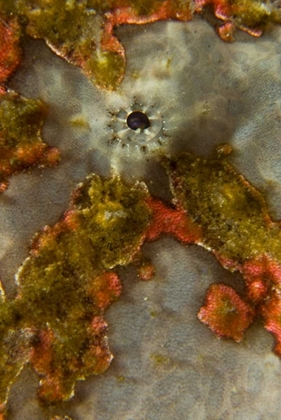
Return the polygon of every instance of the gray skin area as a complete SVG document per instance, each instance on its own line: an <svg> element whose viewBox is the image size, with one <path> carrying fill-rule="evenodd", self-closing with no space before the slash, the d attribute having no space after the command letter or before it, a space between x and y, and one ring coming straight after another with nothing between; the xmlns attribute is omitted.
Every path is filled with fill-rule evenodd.
<svg viewBox="0 0 281 420"><path fill-rule="evenodd" d="M91 171L106 176L119 172L126 181L144 180L153 194L165 200L171 199L167 178L158 160L159 152L173 153L185 150L206 156L211 155L218 144L229 142L234 150L229 159L248 180L265 194L273 218L281 219L280 159L281 89L281 29L268 30L260 40L241 33L234 44L223 43L206 22L196 19L191 23L165 22L144 26L123 26L116 31L126 49L128 63L125 78L117 92L103 92L95 88L80 71L54 55L42 41L26 41L24 62L9 86L28 97L41 99L49 105L49 115L44 128L44 140L62 151L62 162L56 169L39 169L13 177L8 190L1 197L0 275L8 296L15 296L14 276L20 264L28 254L30 240L36 231L56 222L67 206L71 191ZM176 419L217 420L238 419L245 420L280 419L281 399L281 362L272 352L273 339L257 320L248 331L242 343L237 344L229 340L218 340L196 317L209 285L214 282L225 282L243 293L243 278L223 269L211 254L196 246L186 247L166 236L154 243L145 245L143 254L155 264L156 276L149 282L141 282L134 266L119 270L125 288L120 300L107 311L109 345L115 357L106 374L77 383L75 398L59 406L43 407L36 397L38 379L30 368L25 368L12 388L9 404L9 418L13 420L50 419L54 414L69 415L75 420L162 420ZM148 152L142 152L143 132L132 136L116 118L140 105L155 119L154 129L148 135ZM79 127L70 122L81 117L88 123ZM122 136L122 142L113 142L115 135Z"/></svg>

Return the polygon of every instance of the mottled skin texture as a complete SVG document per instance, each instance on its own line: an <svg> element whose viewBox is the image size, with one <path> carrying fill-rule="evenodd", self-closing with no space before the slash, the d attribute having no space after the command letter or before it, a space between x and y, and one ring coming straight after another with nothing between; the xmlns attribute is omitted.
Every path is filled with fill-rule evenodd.
<svg viewBox="0 0 281 420"><path fill-rule="evenodd" d="M246 280L247 293L243 300L230 286L213 285L208 292L205 303L199 314L199 319L208 325L219 336L241 341L245 330L249 327L255 315L260 314L264 319L266 328L277 337L276 353L280 355L281 303L280 224L271 221L263 196L253 187L223 159L207 159L185 153L173 158L165 158L164 163L169 175L175 205L170 207L150 196L146 187L139 183L129 188L117 178L105 180L93 174L73 194L72 203L59 222L51 227L47 227L35 237L30 255L22 265L17 274L18 292L16 299L7 301L3 292L0 308L2 352L0 357L1 377L1 399L3 408L6 401L9 388L24 365L29 362L41 378L39 394L42 400L56 402L68 399L73 395L76 380L85 378L91 374L98 374L107 369L112 358L105 339L106 323L103 318L104 312L112 302L118 298L121 292L120 280L113 270L118 266L125 266L133 262L144 242L155 240L164 234L172 235L184 244L197 244L211 251L226 269L240 271ZM154 270L150 265L143 264L140 276L145 280L150 278Z"/></svg>
<svg viewBox="0 0 281 420"><path fill-rule="evenodd" d="M220 337L228 337L240 342L255 313L263 316L266 328L277 337L276 353L281 355L280 244L280 226L270 219L265 202L260 194L226 162L216 159L205 159L186 154L166 161L175 200L175 207L169 207L149 196L145 188L139 185L131 188L127 187L115 178L107 182L94 175L78 190L69 209L60 222L37 235L29 258L25 261L17 276L19 286L17 298L12 301L6 300L3 292L0 307L2 351L0 361L2 410L7 399L7 391L24 365L29 362L41 378L39 396L46 401L60 401L73 396L75 380L101 373L109 366L112 356L108 348L105 334L106 324L103 318L104 311L121 293L120 280L112 270L119 265L131 263L143 242L157 239L161 234L169 234L186 244L198 244L212 251L225 268L240 271L246 280L247 294L244 301L230 288L223 285L212 286L198 317ZM7 176L35 165L55 163L58 157L57 151L49 152L39 136L45 114L45 106L38 101L29 101L14 94L7 94L7 81L20 62L20 26L15 15L31 37L43 39L58 54L71 63L81 67L94 83L101 88L114 89L120 84L125 71L125 51L113 33L115 26L123 24L143 24L171 18L184 21L190 20L193 13L201 13L210 7L216 16L226 23L217 30L222 39L232 42L236 27L258 37L267 22L280 22L279 11L266 9L265 4L259 1L198 1L191 5L187 2L155 1L70 2L60 1L5 1L0 1L2 43L0 47L1 117L1 156L5 158L2 168L0 190L7 188ZM141 275L145 281L153 274L153 268L146 266Z"/></svg>

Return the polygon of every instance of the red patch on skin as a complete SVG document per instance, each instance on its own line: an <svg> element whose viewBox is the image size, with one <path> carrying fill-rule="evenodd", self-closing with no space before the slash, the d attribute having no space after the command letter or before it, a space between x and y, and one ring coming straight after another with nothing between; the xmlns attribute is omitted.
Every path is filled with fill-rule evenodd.
<svg viewBox="0 0 281 420"><path fill-rule="evenodd" d="M226 42L233 42L235 41L234 34L235 30L235 26L232 22L228 22L223 25L220 26L217 30L217 32L221 39Z"/></svg>
<svg viewBox="0 0 281 420"><path fill-rule="evenodd" d="M232 13L232 8L229 0L195 0L195 8L196 12L200 13L203 12L204 8L209 7L211 6L214 11L214 13L217 18L225 20L227 17L231 17Z"/></svg>
<svg viewBox="0 0 281 420"><path fill-rule="evenodd" d="M42 250L46 247L50 246L51 242L56 240L57 237L62 233L67 232L65 231L70 230L72 229L68 229L68 224L64 222L66 221L63 219L58 222L52 227L48 226L48 225L44 227L43 231L36 235L33 240L32 243L32 248L30 252L31 255L34 256L39 255Z"/></svg>
<svg viewBox="0 0 281 420"><path fill-rule="evenodd" d="M91 334L100 335L104 333L105 333L106 330L108 325L107 324L105 320L104 320L102 316L95 316L93 319L89 328L89 332L90 330Z"/></svg>
<svg viewBox="0 0 281 420"><path fill-rule="evenodd" d="M82 369L83 375L96 374L103 373L108 367L113 357L108 348L106 336L107 324L101 316L95 316L87 328L88 346L81 358L80 355L74 356L72 361L68 361L67 368L57 363L55 350L55 345L58 339L55 335L54 331L50 329L41 330L38 334L38 341L33 346L29 362L41 377L38 395L43 401L50 402L57 402L69 399L74 392L74 386L77 379L77 372ZM109 275L114 273L105 273Z"/></svg>
<svg viewBox="0 0 281 420"><path fill-rule="evenodd" d="M104 345L100 345L98 346L94 345L86 352L83 358L83 360L88 367L89 369L89 374L94 374L96 375L104 373L108 368L113 358L113 355L109 352L108 347Z"/></svg>
<svg viewBox="0 0 281 420"><path fill-rule="evenodd" d="M275 337L277 341L276 345L274 349L275 353L281 358L281 296L279 295L280 291L275 291L275 290L270 293L270 295L264 302L261 306L260 311L264 319L264 325L267 331L271 332Z"/></svg>
<svg viewBox="0 0 281 420"><path fill-rule="evenodd" d="M5 84L9 78L18 66L21 60L21 49L19 44L20 40L20 27L16 18L14 18L6 22L1 18L0 21L0 32L1 36L0 43L0 84ZM4 93L5 89L2 85L0 88L0 93Z"/></svg>
<svg viewBox="0 0 281 420"><path fill-rule="evenodd" d="M211 251L220 264L226 269L233 272L234 271L241 271L241 264L236 261L233 259L227 258L224 256L219 255L215 250L213 250Z"/></svg>
<svg viewBox="0 0 281 420"><path fill-rule="evenodd" d="M32 256L38 255L44 247L50 246L50 242L54 241L63 233L70 231L74 231L80 227L79 217L75 209L71 208L63 213L62 219L57 222L54 226L50 226L46 225L40 233L35 236L32 242L32 248L30 252Z"/></svg>
<svg viewBox="0 0 281 420"><path fill-rule="evenodd" d="M259 304L259 312L262 316L264 320L264 325L267 331L271 332L275 337L277 342L274 351L281 358L281 298L280 294L281 278L281 265L270 257L266 255L264 255L254 260L250 261L244 264L243 269L243 273L250 297L257 295ZM256 288L258 291L255 295Z"/></svg>
<svg viewBox="0 0 281 420"><path fill-rule="evenodd" d="M274 260L270 257L266 255L262 255L255 259L250 260L245 262L241 268L241 272L246 282L247 292L249 298L252 302L256 304L260 302L264 299L273 285L280 287L281 285L281 265Z"/></svg>
<svg viewBox="0 0 281 420"><path fill-rule="evenodd" d="M55 372L52 368L53 355L52 352L52 345L55 339L54 332L50 329L48 329L39 331L38 339L38 343L33 346L33 350L30 359L30 363L34 369L42 378L40 382L40 386L38 394L42 400L49 401L59 401L63 399L63 395L64 393L61 387L61 384L59 380L59 374Z"/></svg>
<svg viewBox="0 0 281 420"><path fill-rule="evenodd" d="M215 17L227 23L220 27L217 31L222 40L229 42L234 42L234 31L236 27L252 36L257 37L262 36L262 30L255 28L251 28L238 23L235 20L235 16L240 9L240 7L245 8L243 4L240 6L238 4L234 4L229 0L195 0L195 13L202 13L206 8L211 7L215 16ZM242 17L243 13L241 13Z"/></svg>
<svg viewBox="0 0 281 420"><path fill-rule="evenodd" d="M66 211L63 216L64 225L65 229L71 231L76 230L79 226L79 218L76 211L74 209L70 209Z"/></svg>
<svg viewBox="0 0 281 420"><path fill-rule="evenodd" d="M181 11L177 11L171 0L165 0L154 13L146 15L139 15L130 7L118 7L111 12L106 14L106 20L102 40L102 46L104 50L117 53L124 57L125 55L124 47L113 34L115 26L125 24L146 24L158 21L172 19L183 21L188 21L192 19L192 15L188 1L185 7Z"/></svg>
<svg viewBox="0 0 281 420"><path fill-rule="evenodd" d="M199 226L189 220L186 212L181 209L173 209L168 207L159 200L149 197L147 203L152 212L152 220L146 233L146 240L151 241L155 240L162 234L170 234L183 243L187 244L188 243L192 244L200 242L201 236L201 230Z"/></svg>
<svg viewBox="0 0 281 420"><path fill-rule="evenodd" d="M102 316L95 316L92 320L88 328L87 327L87 332L90 338L91 344L88 350L84 353L83 358L84 371L86 375L95 374L97 375L102 373L107 370L113 358L113 356L109 350L107 342L106 334L108 325Z"/></svg>
<svg viewBox="0 0 281 420"><path fill-rule="evenodd" d="M198 317L203 323L207 324L216 335L221 338L231 338L237 342L240 342L243 338L245 330L249 327L253 320L254 312L250 305L243 301L237 293L230 287L223 284L215 284L210 286L210 287L205 298L205 303L198 313Z"/></svg>

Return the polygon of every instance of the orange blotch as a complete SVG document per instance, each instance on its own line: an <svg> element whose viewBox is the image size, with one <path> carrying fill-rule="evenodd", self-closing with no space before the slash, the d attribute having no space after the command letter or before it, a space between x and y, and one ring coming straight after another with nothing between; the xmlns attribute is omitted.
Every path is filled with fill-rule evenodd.
<svg viewBox="0 0 281 420"><path fill-rule="evenodd" d="M51 226L46 225L43 229L43 231L36 234L32 242L32 248L30 252L33 256L37 255L42 249L50 247L54 245L54 243L61 234L71 231L74 231L78 229L80 225L79 215L75 209L70 208L63 214L62 219L58 221L55 225Z"/></svg>
<svg viewBox="0 0 281 420"><path fill-rule="evenodd" d="M112 272L105 272L94 279L92 283L87 290L87 294L93 298L96 306L102 311L109 307L110 304L120 296L122 289L122 285L120 280L116 274Z"/></svg>
<svg viewBox="0 0 281 420"><path fill-rule="evenodd" d="M226 17L230 17L232 14L232 9L229 0L195 0L195 11L199 13L203 12L204 8L211 7L214 11L216 17L225 20Z"/></svg>
<svg viewBox="0 0 281 420"><path fill-rule="evenodd" d="M185 210L179 209L173 209L167 206L159 200L150 197L147 201L149 207L152 211L152 220L146 233L146 240L151 241L155 240L162 234L170 234L183 243L198 243L201 238L201 230L199 226L190 221Z"/></svg>
<svg viewBox="0 0 281 420"><path fill-rule="evenodd" d="M99 335L97 336L104 334L107 328L107 324L103 317L101 316L95 316L92 321L88 329L88 330L90 334Z"/></svg>
<svg viewBox="0 0 281 420"><path fill-rule="evenodd" d="M240 271L241 269L241 264L239 263L234 259L228 258L219 254L219 253L214 250L211 251L211 252L222 266L226 269L233 272L234 271Z"/></svg>
<svg viewBox="0 0 281 420"><path fill-rule="evenodd" d="M16 172L17 171L21 171L29 168L34 165L39 166L52 166L58 163L60 159L60 154L58 150L54 148L49 149L47 145L38 141L37 143L18 147L17 149L13 149L12 148L10 152L6 152L7 156L6 160L2 159L1 160L0 170L4 172L8 176Z"/></svg>
<svg viewBox="0 0 281 420"><path fill-rule="evenodd" d="M5 420L6 418L5 414L6 410L6 404L0 404L0 420Z"/></svg>
<svg viewBox="0 0 281 420"><path fill-rule="evenodd" d="M0 161L0 176L4 178L0 183L0 193L4 191L8 188L9 182L5 179L10 176L17 173L28 170L35 166L40 167L53 166L57 164L60 160L60 153L58 149L54 148L50 148L45 144L39 141L38 142L22 146L8 150L1 150L2 153Z"/></svg>
<svg viewBox="0 0 281 420"><path fill-rule="evenodd" d="M109 350L107 343L107 339L105 335L108 327L106 322L102 316L95 316L87 329L91 342L90 348L87 350L83 356L84 371L86 371L86 374L100 374L104 372L109 366L113 358L113 356Z"/></svg>
<svg viewBox="0 0 281 420"><path fill-rule="evenodd" d="M154 13L146 15L140 15L134 11L132 7L117 7L111 12L105 14L106 21L102 38L102 46L104 50L115 52L124 57L125 55L124 48L122 45L114 35L114 30L115 26L125 24L146 24L158 21L172 19L183 21L188 21L192 19L192 14L189 3L188 1L181 8L174 6L172 0L167 0L162 3Z"/></svg>
<svg viewBox="0 0 281 420"><path fill-rule="evenodd" d="M95 344L90 347L88 351L84 354L83 358L84 370L88 369L90 374L94 374L96 375L104 373L108 368L113 358L113 356L109 350L107 344L106 338L103 338L103 342L98 345ZM85 374L88 375L88 372Z"/></svg>
<svg viewBox="0 0 281 420"><path fill-rule="evenodd" d="M79 221L79 217L76 210L72 209L70 209L66 211L63 216L63 226L62 230L69 230L71 231L76 230L78 229L80 224Z"/></svg>
<svg viewBox="0 0 281 420"><path fill-rule="evenodd" d="M42 232L36 234L32 242L32 247L31 252L30 250L31 255L35 256L39 254L44 248L52 247L58 236L66 231L65 226L66 228L66 226L63 219L62 220L58 222L52 227L51 227L47 225L44 227Z"/></svg>
<svg viewBox="0 0 281 420"><path fill-rule="evenodd" d="M204 323L208 325L211 330L220 338L231 338L237 342L241 341L244 335L245 330L249 327L253 320L254 312L250 305L243 301L237 293L230 287L223 284L215 284L210 286L206 296L204 305L200 310L197 317Z"/></svg>
<svg viewBox="0 0 281 420"><path fill-rule="evenodd" d="M155 273L155 268L152 263L148 262L144 262L138 269L138 275L142 281L148 281L150 280L154 277Z"/></svg>
<svg viewBox="0 0 281 420"><path fill-rule="evenodd" d="M41 165L45 166L53 166L57 164L60 161L61 157L60 153L58 149L53 147L49 148L49 146L45 151Z"/></svg>
<svg viewBox="0 0 281 420"><path fill-rule="evenodd" d="M8 187L9 186L9 182L7 181L4 181L0 182L0 193L4 192Z"/></svg>
<svg viewBox="0 0 281 420"><path fill-rule="evenodd" d="M239 6L239 2L233 2L230 0L195 0L195 4L194 13L202 13L205 9L211 8L215 16L219 19L225 22L225 25L221 26L217 31L222 40L229 42L234 42L234 32L236 27L247 33L252 36L257 37L262 36L262 29L246 26L240 23L238 19L236 19L237 15L243 17L244 13L249 13L242 2ZM249 7L249 11L250 13L250 5Z"/></svg>
<svg viewBox="0 0 281 420"><path fill-rule="evenodd" d="M60 376L59 372L52 372L52 374L49 374L45 375L43 379L41 379L40 383L40 387L38 393L39 398L44 401L52 402L58 402L64 400L64 391L60 377Z"/></svg>
<svg viewBox="0 0 281 420"><path fill-rule="evenodd" d="M274 349L275 353L281 358L281 297L278 290L273 290L261 306L260 311L264 319L264 323L266 330L272 333L275 337L277 341L276 345Z"/></svg>
<svg viewBox="0 0 281 420"><path fill-rule="evenodd" d="M281 265L266 254L263 255L245 262L241 268L241 272L246 282L247 292L249 299L256 304L266 297L267 294L273 285L280 287L281 285Z"/></svg>
<svg viewBox="0 0 281 420"><path fill-rule="evenodd" d="M52 357L52 345L55 339L53 331L50 329L46 329L40 331L37 337L37 342L33 345L32 354L31 352L30 362L38 374L41 375L45 374L47 371L51 369Z"/></svg>
<svg viewBox="0 0 281 420"><path fill-rule="evenodd" d="M10 76L11 76L18 66L21 60L20 35L21 35L20 26L16 18L13 18L6 22L0 17L0 35L1 33L0 42L0 83L5 84ZM5 90L2 86L2 90L5 91Z"/></svg>
<svg viewBox="0 0 281 420"><path fill-rule="evenodd" d="M217 29L218 34L223 41L228 42L233 42L235 41L234 34L235 30L235 26L232 22L228 22L223 25L222 25L218 28Z"/></svg>

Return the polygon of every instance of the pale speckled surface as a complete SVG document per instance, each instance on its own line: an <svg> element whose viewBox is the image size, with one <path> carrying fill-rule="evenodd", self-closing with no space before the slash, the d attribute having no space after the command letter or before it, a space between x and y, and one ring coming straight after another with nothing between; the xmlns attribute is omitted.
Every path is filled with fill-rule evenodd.
<svg viewBox="0 0 281 420"><path fill-rule="evenodd" d="M229 141L235 150L229 160L256 186L265 192L273 215L280 218L281 189L280 180L281 138L280 134L281 114L281 29L277 28L257 40L240 33L235 44L224 44L208 24L197 19L189 24L170 22L138 27L120 27L118 33L127 50L128 68L123 84L116 93L100 92L77 70L53 55L40 41L28 43L26 61L10 85L26 96L44 99L50 106L49 118L44 128L45 141L61 149L63 160L58 168L39 170L12 178L9 189L0 198L1 203L0 274L8 294L14 294L13 274L27 254L29 241L33 234L47 223L54 223L65 209L74 186L91 171L106 175L119 170L128 180L145 179L154 194L169 199L167 179L155 156L141 153L137 144L126 149L108 144L112 134L110 112L119 111L120 107L127 109L135 102L142 102L144 107L154 105L164 122L166 138L164 144L165 151L187 150L206 155L212 153L216 144ZM224 281L243 291L242 277L223 270L212 256L198 247L184 247L170 238L165 238L145 246L144 253L152 258L156 268L156 278L148 283L138 281L135 269L131 267L120 271L124 284L124 292L121 298L105 315L109 325L109 343L115 359L106 374L78 384L76 398L60 407L42 409L35 396L37 377L26 369L13 388L9 407L11 420L50 419L52 413L70 414L74 420L147 420L191 419L206 420L257 420L280 419L281 399L281 361L270 352L274 341L258 322L252 326L241 345L216 339L207 328L198 321L196 316L209 283ZM82 113L92 129L73 128L68 120ZM163 355L166 363L155 365L152 355Z"/></svg>

